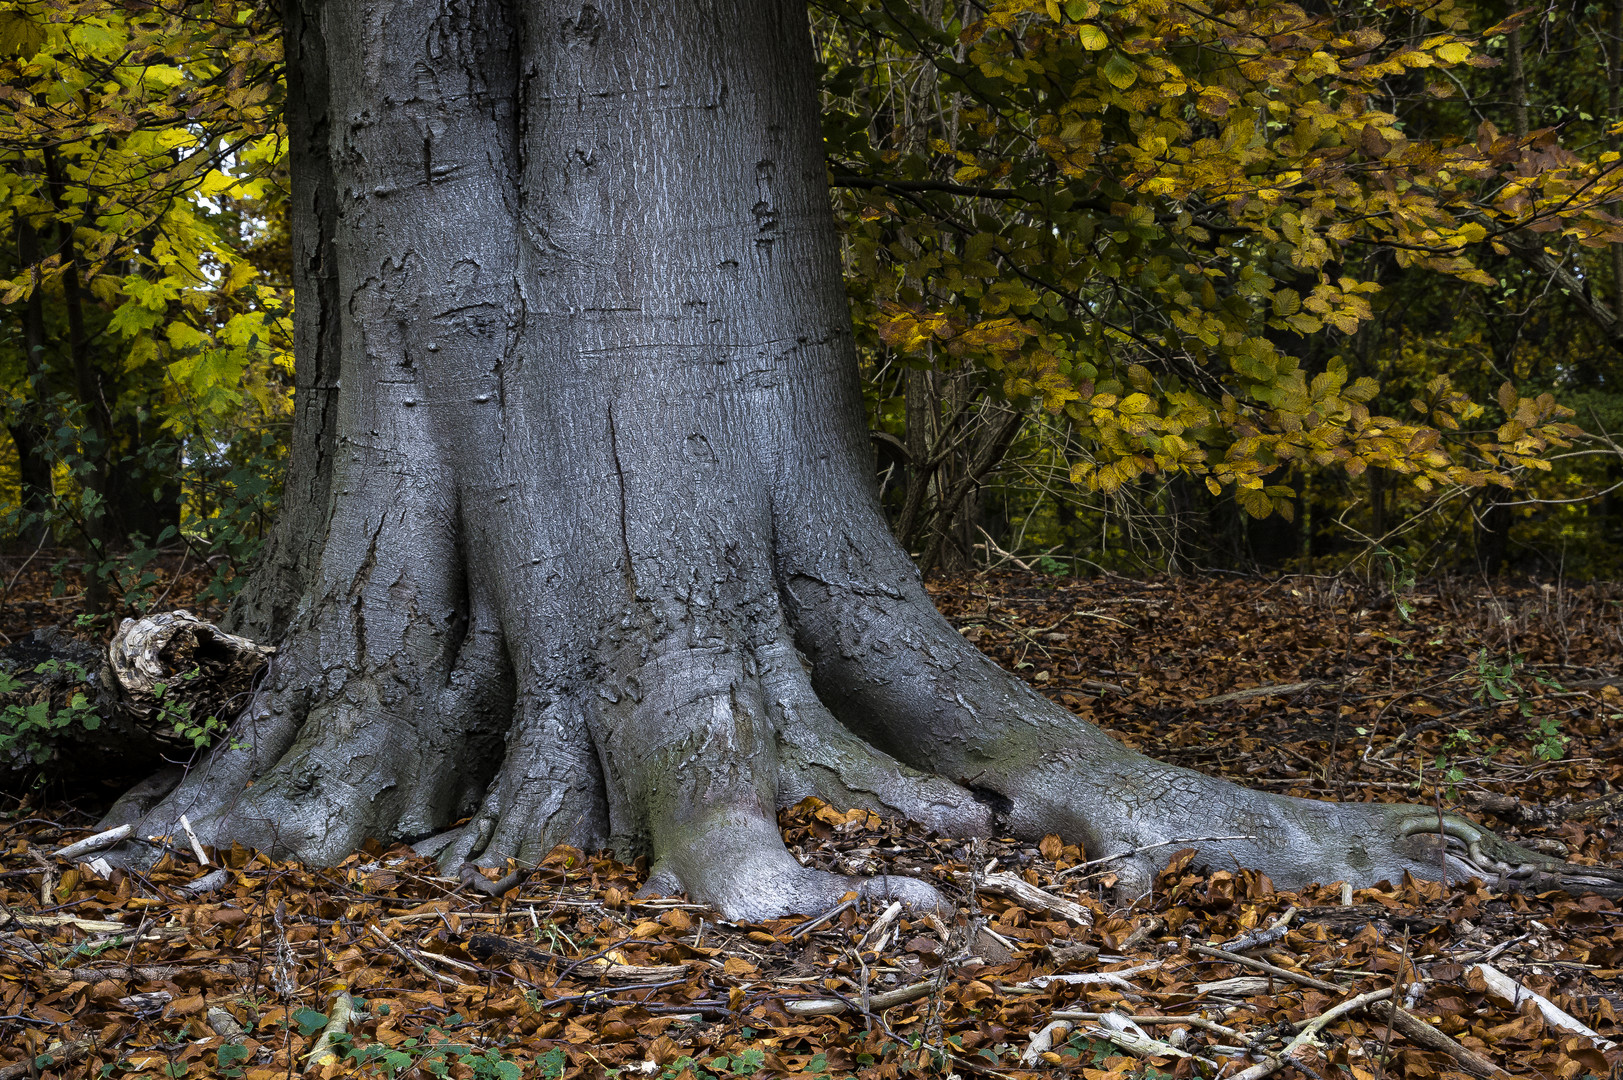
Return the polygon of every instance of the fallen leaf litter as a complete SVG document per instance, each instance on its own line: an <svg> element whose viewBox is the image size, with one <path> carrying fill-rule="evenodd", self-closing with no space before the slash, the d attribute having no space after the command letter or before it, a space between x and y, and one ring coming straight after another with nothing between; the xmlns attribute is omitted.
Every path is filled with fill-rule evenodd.
<svg viewBox="0 0 1623 1080"><path fill-rule="evenodd" d="M1289 895L1246 870L1207 866L1175 847L1152 895L1114 905L1109 868L1059 840L965 842L808 801L783 814L785 838L806 862L854 873L910 871L931 880L956 906L950 917L849 902L819 923L800 917L737 926L680 899L637 899L641 868L561 848L507 894L490 898L402 848L362 852L330 871L274 862L242 849L196 853L182 834L152 871L136 875L52 854L91 833L37 817L10 822L0 840L0 1080L32 1075L277 1076L390 1075L484 1077L831 1075L891 1080L904 1074L1135 1076L1437 1077L1539 1075L1565 1080L1617 1075L1623 916L1607 898L1505 893L1471 882L1403 882L1346 893L1336 882ZM1508 631L1459 602L1448 631L1302 590L1301 582L1053 583L1015 577L949 582L937 597L964 630L1042 689L1148 752L1302 794L1431 802L1435 792L1509 834L1560 845L1577 861L1615 861L1618 699L1608 664L1618 620L1602 594L1570 599L1563 642L1525 612L1529 596L1492 598L1525 617ZM1558 761L1513 752L1530 721L1519 703L1478 708L1466 672L1494 634L1515 635L1529 666L1567 664L1561 690L1531 684L1532 718L1559 713L1570 745ZM1453 782L1435 759L1454 723L1508 749ZM1064 611L1111 613L1111 634L1044 638Z"/></svg>

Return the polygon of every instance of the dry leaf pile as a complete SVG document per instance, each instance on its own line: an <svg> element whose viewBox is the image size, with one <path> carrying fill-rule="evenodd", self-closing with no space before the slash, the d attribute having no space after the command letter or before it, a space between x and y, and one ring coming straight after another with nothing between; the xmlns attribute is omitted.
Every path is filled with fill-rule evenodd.
<svg viewBox="0 0 1623 1080"><path fill-rule="evenodd" d="M1335 883L1288 895L1257 875L1173 851L1152 895L1113 898L1110 865L1058 840L966 842L809 801L782 815L785 838L805 863L852 874L911 872L936 884L955 911L923 914L852 900L824 914L736 926L679 899L637 899L644 868L563 848L497 898L401 848L369 850L328 871L275 862L248 850L194 852L184 835L144 874L52 855L90 830L62 826L63 814L13 817L0 840L0 1076L123 1077L453 1076L463 1080L640 1076L693 1080L794 1075L892 1080L903 1075L1290 1078L1612 1077L1622 1071L1623 915L1610 899L1497 892L1474 882L1403 882L1346 893ZM1494 599L1513 613L1435 596L1411 615L1304 581L1055 585L1035 577L949 582L938 598L969 636L1051 694L1151 753L1302 794L1476 804L1501 830L1615 864L1617 753L1611 659L1616 653L1617 606L1601 594L1570 597L1563 640L1533 604L1541 591ZM1477 692L1478 655L1524 653L1504 699ZM1537 755L1543 717L1560 720L1561 759Z"/></svg>
<svg viewBox="0 0 1623 1080"><path fill-rule="evenodd" d="M607 1072L894 1077L910 1072L1005 1073L1081 1070L1088 1080L1159 1070L1181 1078L1270 1063L1303 1025L1347 998L1382 990L1465 1052L1423 1045L1368 1010L1343 1017L1292 1066L1307 1075L1450 1077L1479 1056L1516 1075L1604 1076L1623 1055L1548 1023L1531 1002L1518 1009L1493 997L1472 966L1486 960L1608 1039L1616 1039L1623 917L1609 900L1491 894L1473 882L1450 887L1408 881L1343 897L1333 886L1287 896L1251 872L1200 871L1180 852L1150 897L1122 910L1107 902L1108 866L1087 867L1075 846L956 843L808 801L785 815L786 836L804 856L858 872L899 861L937 883L959 907L952 919L849 904L815 926L802 917L736 926L677 899L636 900L637 869L561 848L522 884L496 899L441 876L407 849L359 854L335 870L313 871L240 850L222 853L225 884L203 897L188 892L217 871L173 852L146 875L63 866L46 855L66 835L37 821L14 826L8 836L0 949L0 1077L23 1076L34 1059L57 1075L100 1076L102 1071L266 1079L294 1075L600 1076ZM1078 910L1073 919L1020 899L1007 877ZM1136 1016L1149 1041L1109 1029L1111 1016ZM349 1013L345 1035L326 1034L338 1014ZM1268 933L1290 907L1295 918Z"/></svg>
<svg viewBox="0 0 1623 1080"><path fill-rule="evenodd" d="M1271 581L1211 576L1155 581L1076 581L1029 574L968 577L934 586L935 601L967 637L1047 695L1153 757L1244 783L1306 797L1434 803L1475 815L1502 834L1574 862L1605 861L1616 848L1623 790L1623 586L1455 583L1393 594L1336 579L1289 577Z"/></svg>

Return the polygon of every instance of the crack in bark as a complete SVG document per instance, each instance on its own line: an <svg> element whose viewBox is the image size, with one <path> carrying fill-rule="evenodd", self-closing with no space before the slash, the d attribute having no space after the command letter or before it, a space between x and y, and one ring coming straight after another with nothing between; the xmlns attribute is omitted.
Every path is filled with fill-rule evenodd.
<svg viewBox="0 0 1623 1080"><path fill-rule="evenodd" d="M628 600L634 604L637 598L637 585L629 539L628 505L624 470L620 456L612 401L607 410L610 451L616 475L618 494L619 530L622 552L622 573Z"/></svg>

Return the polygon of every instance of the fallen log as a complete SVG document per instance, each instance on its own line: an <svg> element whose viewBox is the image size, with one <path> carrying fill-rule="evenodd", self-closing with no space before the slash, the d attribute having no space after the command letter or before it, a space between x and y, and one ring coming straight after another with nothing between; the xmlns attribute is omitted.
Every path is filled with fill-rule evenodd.
<svg viewBox="0 0 1623 1080"><path fill-rule="evenodd" d="M0 706L44 711L50 717L66 717L50 733L44 748L64 775L80 773L102 779L148 775L177 751L194 752L219 736L245 707L256 680L276 650L226 632L182 609L123 622L108 646L61 627L39 627L0 650L0 673L6 677ZM0 757L0 768L37 768L38 754L15 750ZM165 778L163 790L150 797L153 802L178 780L178 772Z"/></svg>
<svg viewBox="0 0 1623 1080"><path fill-rule="evenodd" d="M112 687L127 714L161 742L189 749L206 744L245 708L256 677L275 653L275 649L229 633L181 608L138 619L124 619L107 650L108 673Z"/></svg>

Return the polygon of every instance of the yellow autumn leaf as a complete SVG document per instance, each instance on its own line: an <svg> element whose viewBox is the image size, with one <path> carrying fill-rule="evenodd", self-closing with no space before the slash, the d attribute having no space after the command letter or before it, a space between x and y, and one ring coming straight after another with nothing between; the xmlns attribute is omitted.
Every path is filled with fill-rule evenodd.
<svg viewBox="0 0 1623 1080"><path fill-rule="evenodd" d="M1109 39L1105 32L1099 27L1092 25L1083 25L1077 28L1077 37L1080 44L1088 51L1102 51L1109 47Z"/></svg>

